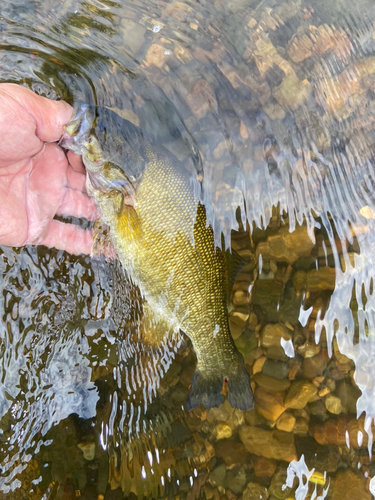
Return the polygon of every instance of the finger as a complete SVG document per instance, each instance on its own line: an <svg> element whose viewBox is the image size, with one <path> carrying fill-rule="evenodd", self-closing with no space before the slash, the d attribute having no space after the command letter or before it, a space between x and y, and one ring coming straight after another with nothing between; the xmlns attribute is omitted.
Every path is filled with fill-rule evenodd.
<svg viewBox="0 0 375 500"><path fill-rule="evenodd" d="M78 172L73 169L70 165L68 165L66 173L67 178L69 186L73 189L81 191L85 193L86 193L86 174L84 173Z"/></svg>
<svg viewBox="0 0 375 500"><path fill-rule="evenodd" d="M78 155L77 155L71 151L68 151L68 160L73 169L78 172L85 173L86 171L82 160L82 156Z"/></svg>
<svg viewBox="0 0 375 500"><path fill-rule="evenodd" d="M67 188L62 202L60 206L56 211L57 215L68 216L73 216L79 218L84 217L90 220L94 220L98 219L100 215L100 211L96 207L94 199L89 197L85 194L80 191L68 188Z"/></svg>
<svg viewBox="0 0 375 500"><path fill-rule="evenodd" d="M0 92L18 102L30 115L33 119L36 127L35 134L41 141L50 142L55 142L62 136L64 125L69 121L72 115L73 111L72 107L67 103L63 101L55 101L39 96L25 87L15 84L5 83L0 85Z"/></svg>
<svg viewBox="0 0 375 500"><path fill-rule="evenodd" d="M64 250L70 253L78 255L81 254L90 254L93 242L91 232L87 230L84 230L73 224L68 224L53 220L50 225L47 236L43 240L37 243L49 247L53 247L60 250Z"/></svg>

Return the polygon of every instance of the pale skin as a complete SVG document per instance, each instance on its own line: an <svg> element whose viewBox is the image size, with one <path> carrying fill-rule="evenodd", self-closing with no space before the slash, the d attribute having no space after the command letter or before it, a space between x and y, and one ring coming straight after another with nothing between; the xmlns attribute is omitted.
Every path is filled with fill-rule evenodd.
<svg viewBox="0 0 375 500"><path fill-rule="evenodd" d="M72 224L63 223L53 219L55 215L83 217L93 221L99 216L94 200L87 195L85 187L85 170L79 157L71 153L67 157L64 151L57 143L63 132L63 127L69 120L73 111L70 105L62 101L53 101L39 96L23 86L5 83L0 85L0 244L18 247L28 244L36 244L59 249L75 254L90 254L92 243L91 232Z"/></svg>

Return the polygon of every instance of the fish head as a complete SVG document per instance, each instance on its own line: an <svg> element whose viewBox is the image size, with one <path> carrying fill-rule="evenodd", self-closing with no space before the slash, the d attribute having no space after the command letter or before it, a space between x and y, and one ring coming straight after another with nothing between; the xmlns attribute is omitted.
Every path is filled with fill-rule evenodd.
<svg viewBox="0 0 375 500"><path fill-rule="evenodd" d="M124 186L134 191L136 183L140 178L145 167L145 160L140 152L143 139L143 135L140 129L107 108L90 105L78 102L74 107L74 112L72 118L66 126L60 142L61 147L71 150L76 154L81 155L93 188L101 191L109 189L123 190Z"/></svg>

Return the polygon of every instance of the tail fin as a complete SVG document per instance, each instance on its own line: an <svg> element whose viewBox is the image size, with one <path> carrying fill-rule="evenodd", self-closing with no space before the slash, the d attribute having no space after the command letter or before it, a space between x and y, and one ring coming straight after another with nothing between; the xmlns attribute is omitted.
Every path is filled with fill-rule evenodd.
<svg viewBox="0 0 375 500"><path fill-rule="evenodd" d="M202 402L206 409L219 406L223 402L224 398L221 393L223 384L223 379L221 376L213 377L208 377L203 373L198 370L196 370L193 377L187 400L187 408L189 411L195 407L199 406Z"/></svg>
<svg viewBox="0 0 375 500"><path fill-rule="evenodd" d="M254 399L250 384L250 378L244 366L242 366L235 375L228 377L228 398L229 402L233 408L235 408L246 411L254 408Z"/></svg>
<svg viewBox="0 0 375 500"><path fill-rule="evenodd" d="M224 375L211 376L207 376L202 372L196 370L193 377L187 400L187 409L189 410L200 405L202 402L206 409L219 406L223 402L224 398L222 392ZM231 406L245 411L254 408L254 403L253 394L251 389L249 376L243 364L237 373L225 378L228 384L228 399Z"/></svg>

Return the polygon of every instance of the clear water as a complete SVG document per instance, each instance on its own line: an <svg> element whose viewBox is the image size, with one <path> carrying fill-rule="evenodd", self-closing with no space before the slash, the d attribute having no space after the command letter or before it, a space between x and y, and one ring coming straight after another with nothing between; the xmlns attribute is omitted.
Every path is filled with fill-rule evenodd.
<svg viewBox="0 0 375 500"><path fill-rule="evenodd" d="M21 83L46 96L73 101L79 99L111 108L143 129L153 141L170 149L205 186L205 202L223 229L226 241L248 261L233 287L230 323L232 334L245 359L255 393L255 411L233 410L227 402L217 409L187 411L184 407L196 359L189 343L145 343L136 335L140 314L140 295L118 268L102 260L74 256L43 248L1 249L1 260L0 497L12 499L97 498L165 498L321 499L370 498L375 489L373 452L374 383L374 175L375 7L373 2L233 1L150 2L74 1L19 2L5 0L0 7L0 81Z"/></svg>

